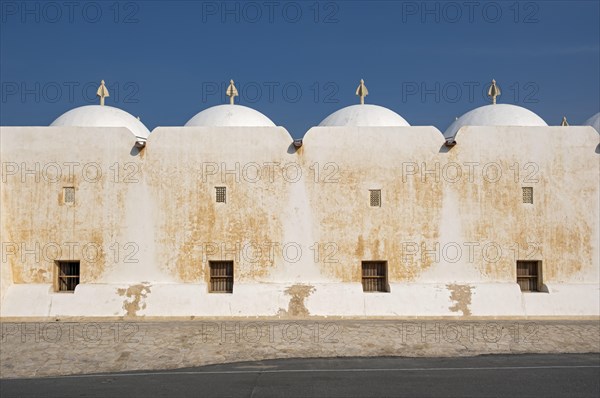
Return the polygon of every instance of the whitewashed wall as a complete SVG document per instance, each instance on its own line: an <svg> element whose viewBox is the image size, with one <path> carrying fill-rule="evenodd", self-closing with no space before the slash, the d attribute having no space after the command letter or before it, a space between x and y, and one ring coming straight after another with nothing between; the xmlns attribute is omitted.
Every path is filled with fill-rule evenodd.
<svg viewBox="0 0 600 398"><path fill-rule="evenodd" d="M356 128L314 127L306 133L302 147L295 151L289 133L282 127L246 128L162 127L155 129L141 153L134 147L135 137L124 128L4 127L0 129L2 171L1 204L2 259L0 291L2 316L302 316L313 315L370 316L448 316L599 315L599 175L598 133L590 127L464 127L457 135L457 146L446 148L442 134L433 127ZM360 266L363 259L388 261L390 293L362 293ZM81 283L73 294L52 292L54 259L81 259ZM208 294L208 260L231 259L235 261L234 294ZM516 260L542 260L545 293L522 293L516 283ZM61 203L62 186L76 186L76 205L70 206ZM369 205L369 189L382 189L382 207L375 208ZM522 204L522 186L534 187L534 205ZM215 186L227 186L227 204L215 203Z"/></svg>

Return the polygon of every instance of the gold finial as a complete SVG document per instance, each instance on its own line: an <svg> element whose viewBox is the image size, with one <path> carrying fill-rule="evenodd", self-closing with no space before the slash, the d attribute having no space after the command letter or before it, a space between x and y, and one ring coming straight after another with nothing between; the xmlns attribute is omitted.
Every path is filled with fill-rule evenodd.
<svg viewBox="0 0 600 398"><path fill-rule="evenodd" d="M364 80L362 79L361 78L360 83L356 91L356 95L360 97L360 104L364 104L364 98L369 94L367 89L364 83Z"/></svg>
<svg viewBox="0 0 600 398"><path fill-rule="evenodd" d="M496 98L501 95L501 91L499 87L496 85L496 81L493 79L487 95L492 98L492 104L496 104Z"/></svg>
<svg viewBox="0 0 600 398"><path fill-rule="evenodd" d="M105 85L105 81L103 79L97 91L97 96L100 97L100 105L103 106L104 106L105 98L110 96L109 93L109 92Z"/></svg>
<svg viewBox="0 0 600 398"><path fill-rule="evenodd" d="M230 104L233 105L234 103L234 97L238 96L239 95L237 90L234 84L234 80L230 80L230 83L226 91L226 95L230 98Z"/></svg>
<svg viewBox="0 0 600 398"><path fill-rule="evenodd" d="M561 121L561 126L569 126L569 124L568 124L566 116L563 116L562 123Z"/></svg>

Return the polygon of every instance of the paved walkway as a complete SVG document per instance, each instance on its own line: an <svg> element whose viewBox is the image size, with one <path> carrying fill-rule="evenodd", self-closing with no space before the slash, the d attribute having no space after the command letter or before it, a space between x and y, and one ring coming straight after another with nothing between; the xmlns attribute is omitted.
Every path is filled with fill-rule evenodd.
<svg viewBox="0 0 600 398"><path fill-rule="evenodd" d="M1 322L0 377L9 378L190 367L210 364L280 358L398 356L435 357L517 353L577 353L600 352L600 320L569 320L559 321L537 320L442 321L428 320L320 320L258 320L127 322Z"/></svg>

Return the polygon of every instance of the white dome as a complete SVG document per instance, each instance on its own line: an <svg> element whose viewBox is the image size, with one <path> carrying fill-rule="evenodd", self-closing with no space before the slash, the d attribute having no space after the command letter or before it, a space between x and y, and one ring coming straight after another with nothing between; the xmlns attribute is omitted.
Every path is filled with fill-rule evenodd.
<svg viewBox="0 0 600 398"><path fill-rule="evenodd" d="M348 126L371 127L402 126L410 126L406 120L396 113L391 110L381 106L368 104L358 104L343 108L331 114L320 123L319 126Z"/></svg>
<svg viewBox="0 0 600 398"><path fill-rule="evenodd" d="M547 126L547 124L543 119L533 112L525 108L508 104L493 104L480 107L472 110L464 114L450 125L444 134L446 138L454 137L459 129L463 126Z"/></svg>
<svg viewBox="0 0 600 398"><path fill-rule="evenodd" d="M94 105L89 105L73 109L59 116L50 126L65 126L88 127L126 127L136 136L147 138L149 134L149 131L142 122L128 113L120 109L108 106Z"/></svg>
<svg viewBox="0 0 600 398"><path fill-rule="evenodd" d="M225 104L216 106L203 110L190 119L184 126L204 126L219 127L230 126L253 127L274 127L275 125L270 119L260 112L248 107L240 105Z"/></svg>
<svg viewBox="0 0 600 398"><path fill-rule="evenodd" d="M598 113L597 113L585 122L584 125L590 126L594 127L600 134L600 112Z"/></svg>

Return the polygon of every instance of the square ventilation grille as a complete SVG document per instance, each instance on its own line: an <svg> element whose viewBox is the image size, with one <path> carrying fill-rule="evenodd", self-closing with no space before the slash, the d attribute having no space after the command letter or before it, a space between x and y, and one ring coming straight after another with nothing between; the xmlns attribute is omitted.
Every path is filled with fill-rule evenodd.
<svg viewBox="0 0 600 398"><path fill-rule="evenodd" d="M226 203L226 187L215 187L216 191L216 202L219 203Z"/></svg>
<svg viewBox="0 0 600 398"><path fill-rule="evenodd" d="M74 204L75 202L75 188L73 187L64 187L63 190L63 200L65 204Z"/></svg>
<svg viewBox="0 0 600 398"><path fill-rule="evenodd" d="M370 206L373 207L381 207L381 190L370 190Z"/></svg>
<svg viewBox="0 0 600 398"><path fill-rule="evenodd" d="M533 187L522 187L522 197L523 203L532 204L533 204Z"/></svg>

